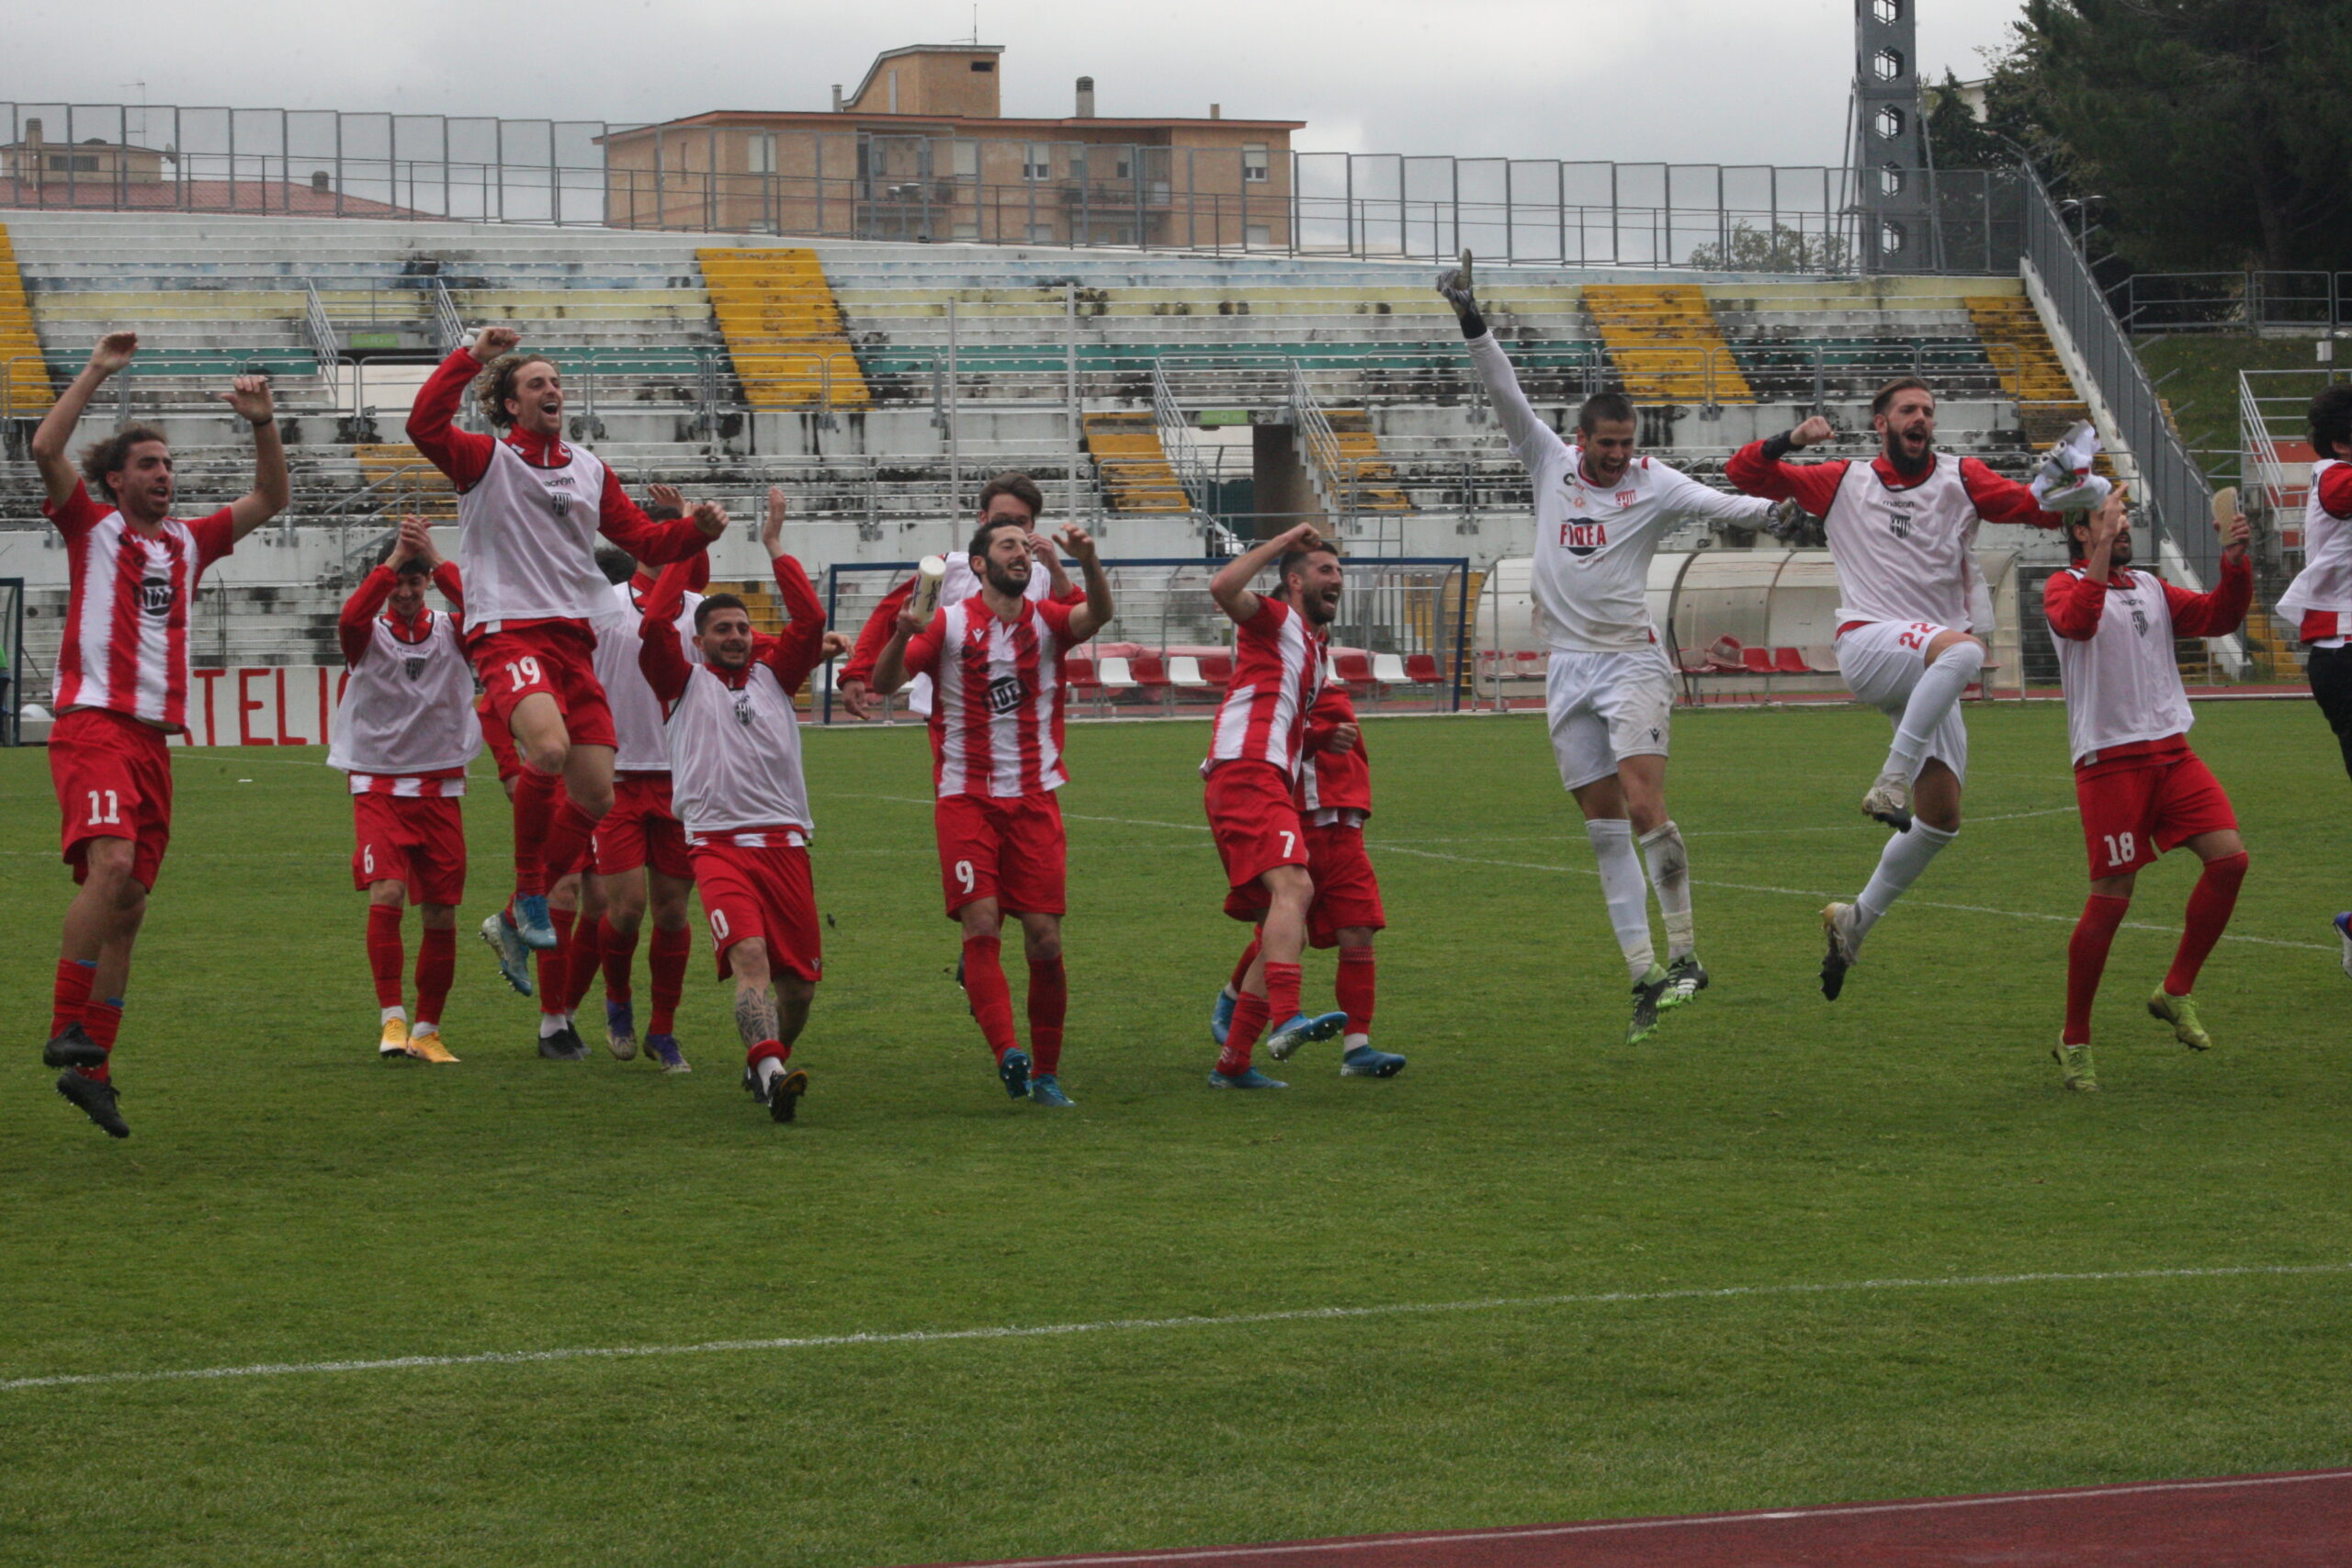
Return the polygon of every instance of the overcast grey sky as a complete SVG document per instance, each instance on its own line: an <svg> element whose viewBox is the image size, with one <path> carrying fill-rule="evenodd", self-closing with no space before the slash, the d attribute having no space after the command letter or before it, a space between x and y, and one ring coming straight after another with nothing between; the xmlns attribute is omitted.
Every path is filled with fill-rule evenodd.
<svg viewBox="0 0 2352 1568"><path fill-rule="evenodd" d="M1067 116L1076 75L1093 74L1103 116L1203 115L1214 100L1230 116L1306 119L1300 147L1372 152L1807 164L1838 160L1851 65L1852 0L1190 0L1187 4L982 0L980 39L1005 46L1004 107L1009 115ZM904 44L965 39L974 28L970 0L873 0L819 5L795 0L397 0L382 6L254 0L226 6L180 0L7 0L9 50L0 96L25 101L138 102L167 103L635 120L677 117L713 107L822 109L836 81L854 86L877 51ZM1980 49L1999 42L2020 0L1920 0L1920 59L1929 73L1982 74Z"/></svg>

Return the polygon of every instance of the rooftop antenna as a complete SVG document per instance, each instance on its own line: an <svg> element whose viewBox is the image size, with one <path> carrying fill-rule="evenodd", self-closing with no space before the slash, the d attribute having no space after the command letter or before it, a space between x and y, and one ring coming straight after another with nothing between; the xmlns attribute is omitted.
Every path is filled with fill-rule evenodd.
<svg viewBox="0 0 2352 1568"><path fill-rule="evenodd" d="M978 6L976 0L972 6L972 33L970 41L975 47L978 44L980 36L978 21Z"/></svg>

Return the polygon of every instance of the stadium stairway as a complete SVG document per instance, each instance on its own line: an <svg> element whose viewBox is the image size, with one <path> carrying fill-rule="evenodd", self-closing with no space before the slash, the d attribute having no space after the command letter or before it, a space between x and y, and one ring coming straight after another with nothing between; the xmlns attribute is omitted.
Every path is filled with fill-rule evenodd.
<svg viewBox="0 0 2352 1568"><path fill-rule="evenodd" d="M1413 504L1400 486L1397 469L1383 457L1380 441L1366 409L1331 409L1326 413L1337 448L1338 474L1329 477L1352 499L1354 511L1361 513L1402 513L1413 510Z"/></svg>
<svg viewBox="0 0 2352 1568"><path fill-rule="evenodd" d="M1697 285L1593 285L1583 289L1583 303L1591 316L1628 395L1640 403L1747 404L1756 400L1736 358L1716 321L1703 289Z"/></svg>
<svg viewBox="0 0 2352 1568"><path fill-rule="evenodd" d="M36 334L31 311L7 228L0 223L0 415L26 415L44 413L53 401L48 367Z"/></svg>
<svg viewBox="0 0 2352 1568"><path fill-rule="evenodd" d="M1089 412L1083 418L1085 446L1095 457L1108 502L1114 512L1150 513L1190 513L1192 504L1167 456L1153 416L1146 413Z"/></svg>
<svg viewBox="0 0 2352 1568"><path fill-rule="evenodd" d="M749 249L702 248L696 252L717 321L724 335L746 402L753 408L780 409L822 404L836 408L865 408L871 396L824 271L814 250L794 247Z"/></svg>
<svg viewBox="0 0 2352 1568"><path fill-rule="evenodd" d="M362 487L376 492L374 509L389 513L413 513L433 522L454 521L457 516L457 496L449 479L430 464L414 446L406 443L357 444L352 448L358 464Z"/></svg>
<svg viewBox="0 0 2352 1568"><path fill-rule="evenodd" d="M2035 446L2045 446L2061 437L2073 423L2089 417L2087 405L2070 379L2032 303L2021 295L1969 296L1964 304L1998 374L2004 392L2018 405L2027 438Z"/></svg>

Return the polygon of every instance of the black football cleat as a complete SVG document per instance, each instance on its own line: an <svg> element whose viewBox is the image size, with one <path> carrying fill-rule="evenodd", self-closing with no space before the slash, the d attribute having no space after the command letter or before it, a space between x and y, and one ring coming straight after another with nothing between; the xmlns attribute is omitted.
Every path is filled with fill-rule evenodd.
<svg viewBox="0 0 2352 1568"><path fill-rule="evenodd" d="M589 1053L585 1043L572 1026L566 1024L559 1032L551 1036L541 1035L537 1046L537 1054L543 1058L554 1061L579 1062L588 1060Z"/></svg>
<svg viewBox="0 0 2352 1568"><path fill-rule="evenodd" d="M131 1133L117 1108L119 1092L111 1083L102 1083L68 1068L60 1077L55 1086L58 1093L83 1111L92 1122L115 1138L128 1138Z"/></svg>
<svg viewBox="0 0 2352 1568"><path fill-rule="evenodd" d="M89 1036L78 1021L47 1042L42 1055L43 1066L51 1067L96 1067L104 1066L108 1058L108 1054Z"/></svg>

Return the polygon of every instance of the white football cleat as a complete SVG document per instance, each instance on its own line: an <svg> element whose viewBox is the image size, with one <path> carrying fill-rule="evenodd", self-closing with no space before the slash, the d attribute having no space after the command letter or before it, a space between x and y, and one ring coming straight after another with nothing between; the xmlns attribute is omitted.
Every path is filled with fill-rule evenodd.
<svg viewBox="0 0 2352 1568"><path fill-rule="evenodd" d="M1899 773L1886 772L1878 777L1866 794L1861 807L1864 814L1899 831L1907 831L1913 823L1912 791L1908 779Z"/></svg>

